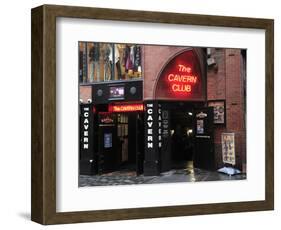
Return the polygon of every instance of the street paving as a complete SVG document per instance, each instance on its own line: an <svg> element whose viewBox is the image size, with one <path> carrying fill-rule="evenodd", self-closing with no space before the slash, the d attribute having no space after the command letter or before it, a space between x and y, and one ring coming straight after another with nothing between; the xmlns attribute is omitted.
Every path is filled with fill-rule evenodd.
<svg viewBox="0 0 281 230"><path fill-rule="evenodd" d="M214 171L210 171L194 168L196 169L187 168L185 169L173 169L167 172L162 173L158 176L149 176L139 175L138 177L134 171L117 171L110 173L98 175L89 176L85 175L79 175L79 187L96 186L121 185L146 184L165 183L188 182L213 181L237 180L241 180L246 179L246 174L239 174L231 176L221 173Z"/></svg>

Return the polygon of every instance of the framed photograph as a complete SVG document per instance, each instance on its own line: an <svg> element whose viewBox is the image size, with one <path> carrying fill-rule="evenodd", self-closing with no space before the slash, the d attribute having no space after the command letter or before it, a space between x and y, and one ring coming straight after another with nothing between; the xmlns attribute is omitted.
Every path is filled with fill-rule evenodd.
<svg viewBox="0 0 281 230"><path fill-rule="evenodd" d="M51 5L45 5L32 9L32 190L31 220L43 224L55 224L209 214L267 210L274 210L274 108L273 87L274 43L273 39L274 21L270 19L247 18L109 9ZM231 165L238 173L231 176L218 171L227 165Z"/></svg>
<svg viewBox="0 0 281 230"><path fill-rule="evenodd" d="M215 100L213 101L208 101L208 105L209 107L213 107L214 113L214 124L225 124L226 120L226 115L225 100Z"/></svg>

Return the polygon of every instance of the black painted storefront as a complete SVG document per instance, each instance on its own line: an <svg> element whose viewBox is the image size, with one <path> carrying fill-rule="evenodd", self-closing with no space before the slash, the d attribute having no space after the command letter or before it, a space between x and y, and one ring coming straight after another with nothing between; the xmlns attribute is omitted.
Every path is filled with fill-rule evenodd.
<svg viewBox="0 0 281 230"><path fill-rule="evenodd" d="M139 174L143 174L144 148L144 116L143 105L143 100L142 96L143 86L142 81L121 81L114 83L110 83L106 82L92 85L92 99L94 103L80 105L80 174L88 175L101 174L127 168ZM84 125L84 109L91 112L86 114L91 126L89 127ZM110 111L115 107L122 107L120 111ZM85 149L84 139L87 140L87 148ZM87 135L85 139L85 134Z"/></svg>
<svg viewBox="0 0 281 230"><path fill-rule="evenodd" d="M173 169L182 168L186 167L185 163L188 161L193 161L194 167L210 170L214 169L213 125L213 112L212 108L204 107L204 103L194 102L179 102L157 101L145 101L145 105L146 109L145 114L145 150L144 175L158 175L163 172ZM198 124L202 124L202 127L197 127ZM186 134L190 131L190 135Z"/></svg>
<svg viewBox="0 0 281 230"><path fill-rule="evenodd" d="M212 122L213 116L212 108L203 107L204 103L184 102L148 101L144 101L144 111L135 111L114 113L106 111L107 105L97 105L88 104L80 106L81 110L92 111L92 115L87 115L90 124L86 130L87 138L83 135L85 131L85 116L81 116L80 151L80 174L92 175L95 174L101 174L121 169L127 167L138 174L151 175L158 175L163 172L180 167L185 167L181 164L189 161L193 161L195 167L211 170L214 169L213 128ZM118 133L118 127L126 125L128 130L121 139ZM124 152L124 142L127 142L127 161L122 160L122 149ZM128 117L126 121L120 123L120 116ZM187 130L191 130L191 135L187 136ZM82 141L87 140L87 145ZM86 145L88 149L83 149Z"/></svg>

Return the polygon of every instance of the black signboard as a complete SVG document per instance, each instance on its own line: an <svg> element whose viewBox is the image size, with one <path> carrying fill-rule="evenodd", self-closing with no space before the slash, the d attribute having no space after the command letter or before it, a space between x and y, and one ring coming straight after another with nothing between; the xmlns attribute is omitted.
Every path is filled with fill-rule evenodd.
<svg viewBox="0 0 281 230"><path fill-rule="evenodd" d="M80 174L90 174L90 175L94 173L95 162L94 159L94 126L93 128L94 122L93 105L91 104L81 104L80 107L80 155Z"/></svg>
<svg viewBox="0 0 281 230"><path fill-rule="evenodd" d="M145 121L144 119L145 127L145 150L144 171L144 175L158 175L160 172L160 164L159 153L162 146L162 119L161 114L162 112L161 105L154 101L146 101L145 104Z"/></svg>
<svg viewBox="0 0 281 230"><path fill-rule="evenodd" d="M113 101L127 101L125 102L134 101L142 101L143 99L143 81L141 80L132 80L130 81L123 81L121 84L118 80L118 83L108 82L97 83L92 85L92 99L95 103L96 104L107 104L112 102Z"/></svg>
<svg viewBox="0 0 281 230"><path fill-rule="evenodd" d="M171 166L171 142L170 123L170 112L168 109L162 108L162 145L160 153L161 163L161 172L167 171L170 170Z"/></svg>

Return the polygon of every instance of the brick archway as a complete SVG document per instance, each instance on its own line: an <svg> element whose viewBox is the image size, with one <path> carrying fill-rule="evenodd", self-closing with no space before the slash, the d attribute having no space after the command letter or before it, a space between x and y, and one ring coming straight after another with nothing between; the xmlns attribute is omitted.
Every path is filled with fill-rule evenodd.
<svg viewBox="0 0 281 230"><path fill-rule="evenodd" d="M156 79L153 91L153 99L160 100L172 100L195 101L200 101L205 100L206 96L206 73L205 69L204 62L205 55L202 49L196 48L186 48L176 53L167 60L160 71Z"/></svg>

